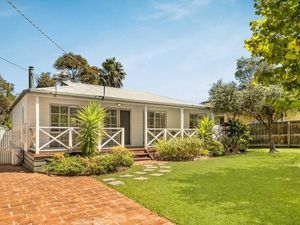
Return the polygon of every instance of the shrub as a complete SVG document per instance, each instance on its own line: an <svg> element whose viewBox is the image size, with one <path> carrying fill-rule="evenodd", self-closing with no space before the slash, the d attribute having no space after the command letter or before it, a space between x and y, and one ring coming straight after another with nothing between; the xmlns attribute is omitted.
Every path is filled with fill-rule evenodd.
<svg viewBox="0 0 300 225"><path fill-rule="evenodd" d="M112 154L117 165L119 166L126 167L130 167L133 163L133 156L131 152L126 148L122 146L116 146L112 148Z"/></svg>
<svg viewBox="0 0 300 225"><path fill-rule="evenodd" d="M207 147L209 151L211 156L219 156L224 155L224 147L222 143L218 141L214 140L211 141L211 142L206 145L206 147Z"/></svg>
<svg viewBox="0 0 300 225"><path fill-rule="evenodd" d="M48 172L53 172L57 174L76 175L81 174L84 169L83 163L82 162L82 158L77 156L71 156L67 155L59 154L50 159L49 160L45 166L45 170Z"/></svg>
<svg viewBox="0 0 300 225"><path fill-rule="evenodd" d="M50 173L60 175L97 175L115 172L123 168L127 168L133 165L133 161L132 154L126 148L122 147L123 148L114 148L112 153L110 154L97 155L92 157L88 157L72 156L62 154L58 154L48 161L44 167L44 171Z"/></svg>
<svg viewBox="0 0 300 225"><path fill-rule="evenodd" d="M214 124L214 120L209 118L210 117L204 116L199 122L197 132L198 132L198 136L203 142L203 147L204 149L209 151L209 155L214 156L219 156L224 154L224 148L222 144L218 141L213 139L214 132L213 131Z"/></svg>
<svg viewBox="0 0 300 225"><path fill-rule="evenodd" d="M210 141L212 139L213 133L213 128L215 124L213 119L212 119L207 116L205 116L200 120L199 121L197 130L199 138L205 143Z"/></svg>
<svg viewBox="0 0 300 225"><path fill-rule="evenodd" d="M203 149L202 148L202 142L200 139L196 138L185 138L183 139L175 139L171 141L161 140L156 144L156 148L158 156L159 159L164 160L172 160L176 161L187 160L192 160L200 156Z"/></svg>
<svg viewBox="0 0 300 225"><path fill-rule="evenodd" d="M104 109L96 102L90 102L90 104L82 108L78 113L79 124L80 128L79 133L79 140L81 144L82 155L89 156L94 155L97 148L98 143L100 138L101 130L103 126L106 115L106 113Z"/></svg>
<svg viewBox="0 0 300 225"><path fill-rule="evenodd" d="M225 124L226 126L225 130L225 134L222 138L221 141L224 146L225 154L229 155L230 154L234 154L246 151L248 147L250 139L249 130L248 132L246 125L236 120L230 120Z"/></svg>

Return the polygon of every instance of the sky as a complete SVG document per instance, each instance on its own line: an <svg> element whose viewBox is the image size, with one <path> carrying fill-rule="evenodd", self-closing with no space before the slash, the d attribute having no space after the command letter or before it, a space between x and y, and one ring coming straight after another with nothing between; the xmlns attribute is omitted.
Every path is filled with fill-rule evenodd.
<svg viewBox="0 0 300 225"><path fill-rule="evenodd" d="M91 65L99 66L106 58L114 57L122 63L127 74L124 84L125 88L145 91L197 103L207 100L209 90L214 82L220 79L227 81L233 80L236 67L236 60L242 56L249 57L249 53L244 47L244 40L249 38L251 34L249 24L255 18L253 6L253 0L108 0L53 0L49 1L35 0L11 0L14 4L66 50L81 55L86 58ZM0 0L0 55L26 68L30 65L35 67L35 73L48 72L55 73L53 66L54 61L62 55L62 51L58 49L19 15L13 9L5 0ZM20 93L28 84L26 72L0 60L0 74L8 81L14 83L16 93Z"/></svg>

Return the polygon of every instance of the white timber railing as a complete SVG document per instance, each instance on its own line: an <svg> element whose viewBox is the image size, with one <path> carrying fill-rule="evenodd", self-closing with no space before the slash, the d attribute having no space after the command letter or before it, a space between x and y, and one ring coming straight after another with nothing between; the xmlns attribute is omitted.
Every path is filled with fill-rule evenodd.
<svg viewBox="0 0 300 225"><path fill-rule="evenodd" d="M102 131L100 146L100 149L103 148L115 146L124 146L125 142L125 129L123 128L117 127L119 128L104 128Z"/></svg>
<svg viewBox="0 0 300 225"><path fill-rule="evenodd" d="M40 151L57 151L68 150L69 152L76 151L80 151L80 141L78 140L79 130L81 128L75 127L58 127L40 126L38 136L36 133L36 128L34 127L30 128L30 131L28 137L29 148L39 154ZM124 146L124 128L103 128L102 131L101 139L98 145L99 150L106 147L118 146L119 145ZM38 137L38 142L36 139L37 135Z"/></svg>
<svg viewBox="0 0 300 225"><path fill-rule="evenodd" d="M162 139L165 140L171 141L175 139L175 138L179 138L192 137L196 135L197 134L197 130L195 129L182 129L184 130L177 128L148 128L147 131L147 147L151 147L155 145L156 142Z"/></svg>

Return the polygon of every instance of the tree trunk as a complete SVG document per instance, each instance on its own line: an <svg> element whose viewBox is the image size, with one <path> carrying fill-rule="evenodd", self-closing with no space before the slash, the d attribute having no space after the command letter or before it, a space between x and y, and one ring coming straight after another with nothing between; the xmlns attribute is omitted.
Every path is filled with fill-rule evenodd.
<svg viewBox="0 0 300 225"><path fill-rule="evenodd" d="M275 146L274 142L272 138L271 124L270 123L267 129L269 142L269 149L270 147L269 153L273 153L277 152L277 150Z"/></svg>

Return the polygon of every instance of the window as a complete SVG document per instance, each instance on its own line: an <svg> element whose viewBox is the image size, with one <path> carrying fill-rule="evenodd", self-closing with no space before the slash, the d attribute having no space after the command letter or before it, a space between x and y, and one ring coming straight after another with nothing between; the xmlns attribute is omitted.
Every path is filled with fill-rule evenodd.
<svg viewBox="0 0 300 225"><path fill-rule="evenodd" d="M105 126L108 127L118 127L118 116L117 109L108 109L106 110L107 114Z"/></svg>
<svg viewBox="0 0 300 225"><path fill-rule="evenodd" d="M51 122L50 120L51 127L56 127L58 128L51 128L51 135L56 136L60 134L62 132L66 130L64 129L60 129L59 127L78 127L78 122L77 115L78 107L70 106L58 106L52 105L54 106L51 106L50 118ZM68 132L58 138L60 141L66 144L68 143ZM60 144L54 141L55 142L51 142L50 147L62 147Z"/></svg>
<svg viewBox="0 0 300 225"><path fill-rule="evenodd" d="M148 128L166 128L166 113L164 112L148 112L148 119L147 124L148 122Z"/></svg>
<svg viewBox="0 0 300 225"><path fill-rule="evenodd" d="M198 114L190 114L190 129L194 129L198 127L198 123L199 121L203 116L204 115Z"/></svg>

